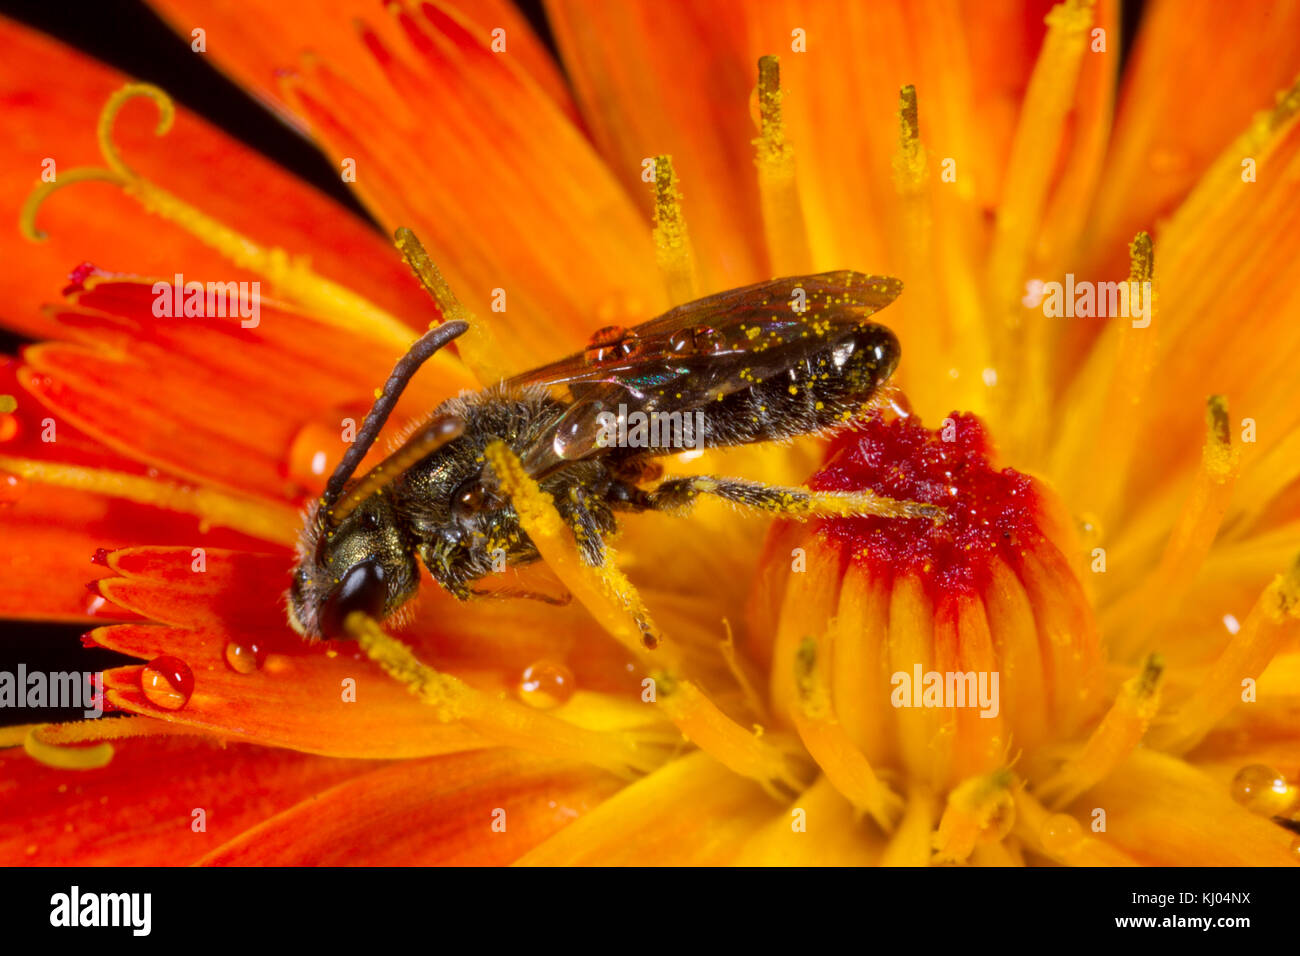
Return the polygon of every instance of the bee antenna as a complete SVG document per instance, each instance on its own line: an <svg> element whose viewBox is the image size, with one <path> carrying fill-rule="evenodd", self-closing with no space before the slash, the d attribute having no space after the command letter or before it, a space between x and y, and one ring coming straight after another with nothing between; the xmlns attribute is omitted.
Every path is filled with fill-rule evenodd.
<svg viewBox="0 0 1300 956"><path fill-rule="evenodd" d="M346 484L373 444L408 383L421 366L440 349L465 332L469 325L463 321L451 321L425 332L396 364L385 384L379 397L371 407L355 440L331 475L321 499L322 509L327 515L327 522L333 524L342 519L329 520L328 513L331 506L339 500Z"/></svg>

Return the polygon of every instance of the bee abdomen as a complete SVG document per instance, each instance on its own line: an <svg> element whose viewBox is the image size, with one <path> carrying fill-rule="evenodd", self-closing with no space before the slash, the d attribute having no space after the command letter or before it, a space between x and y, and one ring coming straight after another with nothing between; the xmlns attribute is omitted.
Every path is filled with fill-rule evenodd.
<svg viewBox="0 0 1300 956"><path fill-rule="evenodd" d="M885 326L867 325L806 355L788 370L701 407L705 447L716 447L795 438L839 425L856 415L881 385L892 375L900 356L896 337Z"/></svg>

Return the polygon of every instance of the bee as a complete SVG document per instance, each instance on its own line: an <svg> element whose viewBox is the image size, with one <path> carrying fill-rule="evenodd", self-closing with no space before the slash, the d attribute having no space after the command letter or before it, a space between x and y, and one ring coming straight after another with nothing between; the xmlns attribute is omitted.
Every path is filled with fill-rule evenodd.
<svg viewBox="0 0 1300 956"><path fill-rule="evenodd" d="M636 327L601 329L584 350L476 393L466 393L442 403L387 459L359 479L353 477L405 386L423 363L467 330L466 322L449 321L425 333L398 363L318 501L307 513L288 599L289 624L307 639L346 637L342 622L355 610L382 621L401 610L418 592L421 564L450 595L463 600L485 592L475 586L494 571L526 565L540 557L484 458L489 442L503 439L574 530L583 561L596 568L606 561L606 542L622 512L685 511L701 493L760 511L807 516L817 499L837 495L718 476L673 477L648 486L659 472L654 459L681 452L682 447L713 448L786 440L843 427L864 411L891 377L900 359L899 341L890 329L867 319L899 297L903 285L897 278L836 271L767 281L689 302ZM896 501L868 492L856 493L849 513L940 520L943 511L932 505ZM656 415L673 441L649 441Z"/></svg>

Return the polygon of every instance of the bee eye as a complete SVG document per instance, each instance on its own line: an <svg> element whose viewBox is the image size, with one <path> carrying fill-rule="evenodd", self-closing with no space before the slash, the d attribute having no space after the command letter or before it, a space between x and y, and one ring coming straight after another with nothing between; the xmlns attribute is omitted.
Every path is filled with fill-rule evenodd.
<svg viewBox="0 0 1300 956"><path fill-rule="evenodd" d="M382 617L388 594L383 567L374 558L356 564L346 572L338 586L322 606L320 614L320 629L323 636L332 639L342 639L347 638L343 625L348 615L355 611L361 611L376 619Z"/></svg>
<svg viewBox="0 0 1300 956"><path fill-rule="evenodd" d="M372 512L364 512L360 514L358 521L358 527L364 531L372 531L377 529L379 525L379 521L376 515Z"/></svg>
<svg viewBox="0 0 1300 956"><path fill-rule="evenodd" d="M456 488L452 495L451 509L454 517L461 518L466 518L494 504L497 499L483 488L477 476L465 480Z"/></svg>

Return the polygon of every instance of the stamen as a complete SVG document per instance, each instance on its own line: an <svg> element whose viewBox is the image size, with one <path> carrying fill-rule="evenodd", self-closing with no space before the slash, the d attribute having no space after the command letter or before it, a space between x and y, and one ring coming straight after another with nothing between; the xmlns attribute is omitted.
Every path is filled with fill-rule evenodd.
<svg viewBox="0 0 1300 956"><path fill-rule="evenodd" d="M42 203L57 190L77 182L104 181L121 187L124 193L139 202L144 209L179 226L237 265L265 276L283 296L312 310L320 319L354 331L362 331L404 348L412 340L412 331L405 324L347 288L313 273L305 256L294 257L279 247L263 247L136 174L124 161L112 137L114 123L123 106L132 98L147 97L158 107L160 117L154 133L160 137L169 131L175 116L174 104L164 91L154 85L134 83L126 85L109 98L98 120L97 136L101 153L109 168L83 167L61 174L57 182L42 184L28 197L20 217L20 230L30 241L44 241L48 236L36 227L36 217Z"/></svg>
<svg viewBox="0 0 1300 956"><path fill-rule="evenodd" d="M460 339L457 345L460 356L482 385L489 386L508 376L497 358L501 353L495 343L490 326L477 320L473 313L461 303L413 231L406 227L399 227L394 234L395 244L422 285L434 300L445 322L465 321L470 328Z"/></svg>
<svg viewBox="0 0 1300 956"><path fill-rule="evenodd" d="M682 732L683 736L736 774L755 780L775 799L782 800L803 787L798 773L800 750L795 742L776 735L765 735L742 726L722 712L711 699L690 681L674 678L662 671L656 680L656 699L664 713Z"/></svg>
<svg viewBox="0 0 1300 956"><path fill-rule="evenodd" d="M1143 585L1114 607L1109 616L1117 624L1134 622L1127 636L1115 643L1118 656L1133 658L1146 651L1153 634L1158 633L1193 586L1199 569L1204 565L1228 508L1240 466L1240 451L1231 444L1226 398L1215 395L1207 400L1207 435L1201 462L1191 490L1175 522L1159 565Z"/></svg>
<svg viewBox="0 0 1300 956"><path fill-rule="evenodd" d="M302 521L296 511L289 506L202 487L192 487L131 474L29 459L0 456L0 470L43 484L79 490L196 516L205 523L237 530L266 541L292 546L297 539Z"/></svg>
<svg viewBox="0 0 1300 956"><path fill-rule="evenodd" d="M697 286L693 251L681 207L681 198L671 157L665 154L655 157L655 179L654 190L655 204L653 236L656 248L656 259L671 302L676 305L697 299Z"/></svg>
<svg viewBox="0 0 1300 956"><path fill-rule="evenodd" d="M1015 820L1014 776L1009 770L1002 769L964 781L950 792L947 804L934 837L935 862L963 862L969 857L978 842L991 842L1003 839L1010 830Z"/></svg>
<svg viewBox="0 0 1300 956"><path fill-rule="evenodd" d="M1107 392L1101 406L1100 418L1091 424L1091 434L1080 434L1080 441L1093 444L1090 452L1076 443L1073 450L1062 452L1095 461L1099 467L1092 469L1067 469L1057 472L1072 477L1077 489L1090 503L1090 509L1106 523L1113 519L1124 489L1137 440L1142 417L1133 413L1147 393L1158 344L1157 308L1154 281L1154 246L1150 235L1144 231L1138 233L1130 245L1130 289L1141 289L1143 283L1151 283L1149 322L1136 328L1131 321L1119 318L1117 351ZM1082 471L1089 471L1090 478L1084 479Z"/></svg>
<svg viewBox="0 0 1300 956"><path fill-rule="evenodd" d="M886 833L892 831L903 812L903 800L877 777L869 761L856 746L835 716L825 676L817 665L819 657L829 656L826 650L819 648L817 638L807 638L799 645L794 662L798 706L791 709L791 716L807 750L836 789L860 812L867 812Z"/></svg>
<svg viewBox="0 0 1300 956"><path fill-rule="evenodd" d="M1265 157L1273 152L1291 120L1300 110L1300 78L1290 86L1277 93L1274 106L1256 114L1247 129L1223 150L1197 180L1194 187L1162 230L1162 254L1171 261L1182 260L1186 253L1187 244L1203 234L1204 225L1221 217L1231 204L1229 200L1240 190L1256 188L1242 182L1241 157Z"/></svg>
<svg viewBox="0 0 1300 956"><path fill-rule="evenodd" d="M920 138L918 101L915 86L908 84L900 89L899 108L900 134L899 146L894 158L895 185L904 197L917 194L923 190L927 173L927 155Z"/></svg>
<svg viewBox="0 0 1300 956"><path fill-rule="evenodd" d="M607 562L602 568L592 568L582 561L571 530L566 534L565 525L551 498L524 469L518 458L503 441L497 440L487 446L485 457L520 518L521 526L533 542L542 558L563 583L605 629L635 653L659 647L660 636L646 608L631 583L613 564L613 553L607 549Z"/></svg>
<svg viewBox="0 0 1300 956"><path fill-rule="evenodd" d="M720 646L720 651L729 670L741 689L747 703L754 714L763 717L767 712L766 705L746 671L744 664L739 660L735 646L734 635L729 621L723 618L724 636Z"/></svg>
<svg viewBox="0 0 1300 956"><path fill-rule="evenodd" d="M344 620L345 631L356 640L367 656L423 703L433 708L438 719L445 723L458 721L496 743L595 764L627 777L632 770L648 772L661 762L655 756L638 750L634 741L619 734L591 731L507 699L500 699L471 687L456 678L424 665L405 644L388 635L372 617L355 610Z"/></svg>
<svg viewBox="0 0 1300 956"><path fill-rule="evenodd" d="M1257 679L1286 639L1296 633L1300 610L1300 555L1286 572L1278 576L1266 587L1245 621L1210 668L1200 686L1166 719L1162 719L1149 735L1148 746L1179 754L1191 749L1242 700L1244 680Z"/></svg>
<svg viewBox="0 0 1300 956"><path fill-rule="evenodd" d="M606 565L594 569L583 562L571 530L566 534L565 525L551 498L524 469L516 454L500 439L488 445L484 455L519 517L521 526L536 547L542 559L599 624L644 662L658 668L655 700L686 738L735 772L760 782L774 797L781 798L777 783L794 792L801 788L790 767L798 749L770 736L763 737L731 719L690 681L677 676L681 671L678 649L662 640L633 584L613 566L613 555L608 548Z"/></svg>
<svg viewBox="0 0 1300 956"><path fill-rule="evenodd" d="M108 765L114 756L114 745L105 742L89 746L61 746L43 741L38 735L39 726L29 732L23 742L24 749L28 756L48 766L60 769L79 770L98 769Z"/></svg>
<svg viewBox="0 0 1300 956"><path fill-rule="evenodd" d="M1146 661L1141 672L1124 684L1116 700L1079 753L1064 764L1036 793L1046 804L1059 809L1110 775L1139 743L1159 708L1163 663L1159 655L1152 654Z"/></svg>
<svg viewBox="0 0 1300 956"><path fill-rule="evenodd" d="M783 94L780 88L779 57L767 55L758 60L759 76L757 90L761 136L753 141L761 206L772 271L781 275L798 275L812 272L812 257L808 242L806 226L796 180L794 151L786 139L781 110Z"/></svg>

